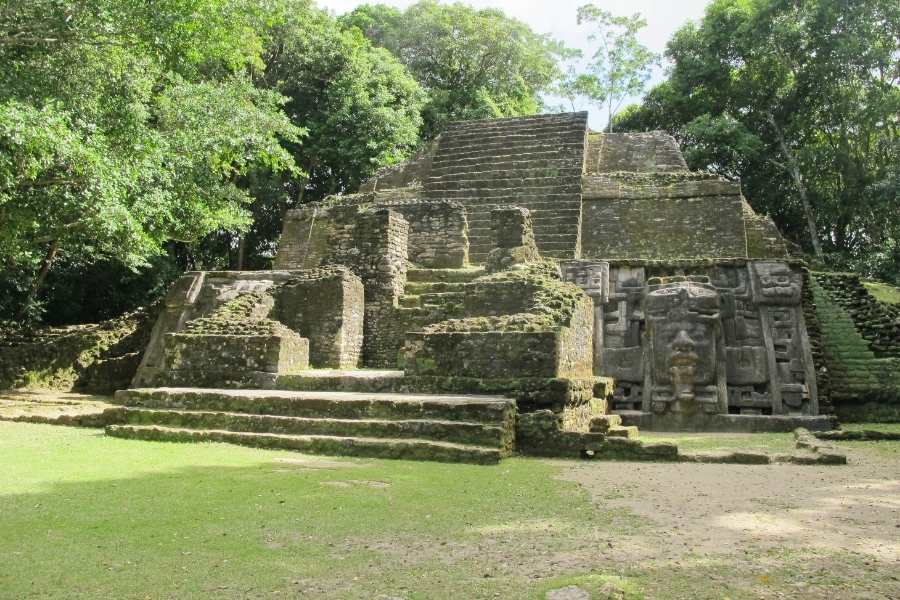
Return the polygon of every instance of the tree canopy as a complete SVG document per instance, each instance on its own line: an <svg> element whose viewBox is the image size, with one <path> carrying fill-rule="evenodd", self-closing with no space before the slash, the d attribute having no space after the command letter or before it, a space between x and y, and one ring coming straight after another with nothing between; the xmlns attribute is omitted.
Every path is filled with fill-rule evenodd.
<svg viewBox="0 0 900 600"><path fill-rule="evenodd" d="M11 273L34 270L43 262L28 294L33 295L53 260L61 255L87 262L111 258L133 267L143 265L170 240L194 241L221 227L237 229L248 226L249 216L242 208L251 198L235 181L251 168L263 167L277 171L294 171L295 163L280 141L298 141L303 132L282 113L283 96L253 85L249 73L260 66L264 39L257 33L262 15L240 0L166 0L152 4L99 1L13 0L0 7L0 260Z"/></svg>
<svg viewBox="0 0 900 600"><path fill-rule="evenodd" d="M770 213L789 236L833 266L857 268L868 274L896 279L900 276L900 213L898 207L900 84L900 5L889 0L828 1L824 0L717 0L710 5L700 25L690 24L678 31L667 47L672 69L667 80L652 90L640 105L622 113L617 126L629 129L666 129L683 143L691 167L708 169L728 177L740 177L751 203L759 210Z"/></svg>
<svg viewBox="0 0 900 600"><path fill-rule="evenodd" d="M475 9L462 3L440 4L433 0L422 0L404 11L381 4L363 5L340 19L345 26L357 28L375 45L386 49L403 63L428 93L428 101L423 111L424 127L423 134L426 139L434 137L452 120L526 115L538 112L543 105L542 92L548 91L559 75L558 60L562 46L547 36L537 34L526 25L496 9Z"/></svg>

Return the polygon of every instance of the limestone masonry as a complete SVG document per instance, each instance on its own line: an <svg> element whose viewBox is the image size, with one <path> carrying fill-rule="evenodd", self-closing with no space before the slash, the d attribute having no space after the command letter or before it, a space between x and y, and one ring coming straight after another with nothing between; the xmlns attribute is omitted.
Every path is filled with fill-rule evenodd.
<svg viewBox="0 0 900 600"><path fill-rule="evenodd" d="M287 212L273 272L189 272L170 290L131 388L116 395L126 412L123 421L109 428L110 434L151 439L205 439L334 453L492 462L514 451L532 454L676 460L677 448L640 444L634 428L758 431L830 428L827 390L818 377L823 355L807 270L791 255L771 219L753 213L735 182L688 171L676 141L663 133L601 134L588 131L586 113L456 123L407 163L379 172L359 191Z"/></svg>

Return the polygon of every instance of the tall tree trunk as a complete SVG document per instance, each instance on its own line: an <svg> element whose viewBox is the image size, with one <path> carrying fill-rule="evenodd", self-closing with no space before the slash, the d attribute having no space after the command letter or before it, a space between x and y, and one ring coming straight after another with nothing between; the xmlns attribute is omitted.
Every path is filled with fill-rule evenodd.
<svg viewBox="0 0 900 600"><path fill-rule="evenodd" d="M238 243L237 258L237 265L236 270L240 271L244 270L244 267L246 255L246 236L242 235L239 239Z"/></svg>
<svg viewBox="0 0 900 600"><path fill-rule="evenodd" d="M815 216L808 198L807 190L803 180L798 161L792 150L788 147L782 130L771 111L766 115L776 135L780 147L786 159L788 170L798 190L807 224L808 231L816 259L821 263L825 261L817 231L818 229Z"/></svg>
<svg viewBox="0 0 900 600"><path fill-rule="evenodd" d="M24 319L30 306L36 297L46 279L59 248L59 244L58 240L52 240L44 257L39 271L32 283L31 288L22 305L17 315L18 320Z"/></svg>

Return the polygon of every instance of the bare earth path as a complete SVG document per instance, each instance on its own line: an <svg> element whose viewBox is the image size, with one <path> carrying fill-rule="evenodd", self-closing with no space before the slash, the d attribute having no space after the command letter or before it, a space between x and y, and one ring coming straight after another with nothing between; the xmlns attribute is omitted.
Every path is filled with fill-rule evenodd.
<svg viewBox="0 0 900 600"><path fill-rule="evenodd" d="M725 587L747 597L900 598L900 457L895 446L855 448L853 444L842 444L852 460L848 467L705 465L695 464L581 463L565 471L563 477L585 487L598 507L627 509L645 524L638 533L621 535L615 542L615 561L641 572L654 571L667 572L672 579L657 587L650 578L646 589L649 597L678 597L679 584L701 597L726 597ZM696 575L708 570L709 584L703 592Z"/></svg>

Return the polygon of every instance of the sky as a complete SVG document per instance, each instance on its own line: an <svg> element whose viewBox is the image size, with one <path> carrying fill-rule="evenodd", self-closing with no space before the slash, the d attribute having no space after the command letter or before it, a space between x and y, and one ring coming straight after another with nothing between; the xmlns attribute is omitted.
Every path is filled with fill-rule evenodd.
<svg viewBox="0 0 900 600"><path fill-rule="evenodd" d="M478 8L499 8L508 15L526 23L537 33L548 34L572 47L587 49L591 48L587 27L579 27L576 22L577 8L589 0L463 0L465 4ZM652 50L661 54L672 34L686 22L699 20L710 0L596 0L595 4L617 15L630 15L636 12L641 13L649 24L639 35L642 42ZM348 12L358 5L368 3L381 3L403 8L413 4L414 0L371 0L361 2L354 0L317 0L318 5L338 15ZM590 110L590 124L593 129L602 129L606 123L606 114L599 109L586 107ZM650 83L659 82L663 76L662 69L658 69Z"/></svg>

